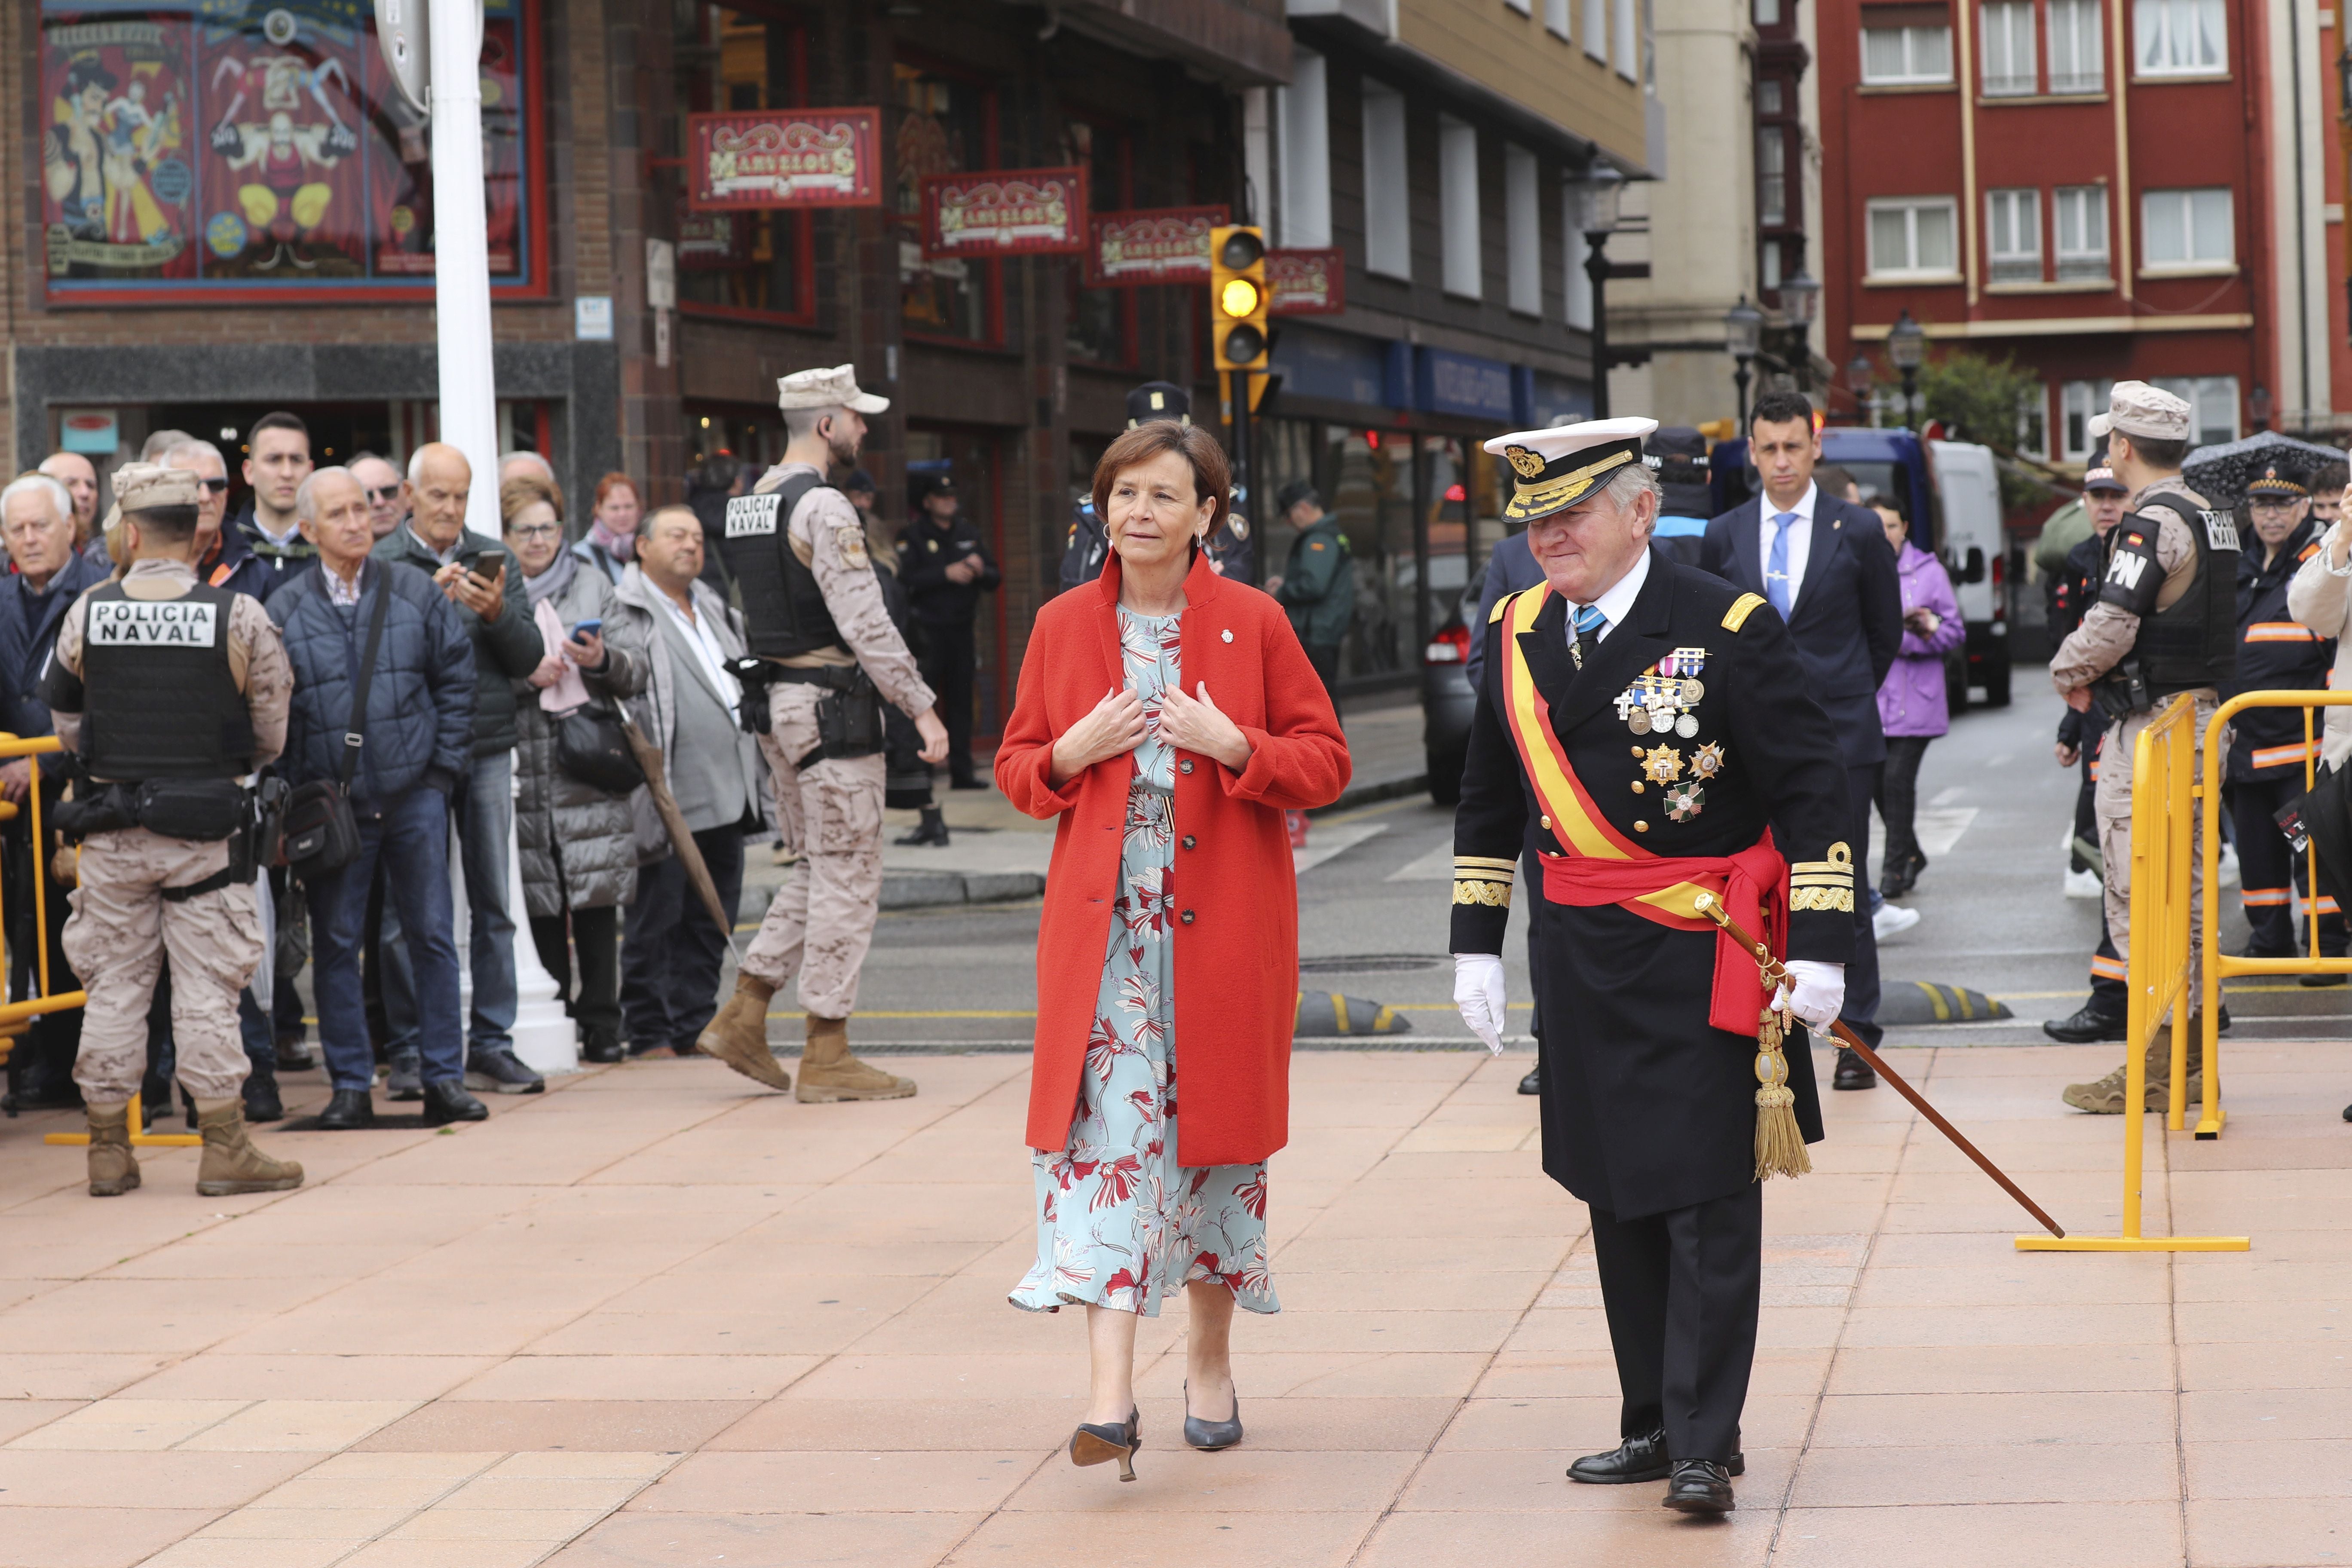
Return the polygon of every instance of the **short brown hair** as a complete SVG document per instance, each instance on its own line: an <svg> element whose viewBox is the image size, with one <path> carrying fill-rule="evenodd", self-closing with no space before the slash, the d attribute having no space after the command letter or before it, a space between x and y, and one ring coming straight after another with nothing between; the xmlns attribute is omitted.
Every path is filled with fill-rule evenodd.
<svg viewBox="0 0 2352 1568"><path fill-rule="evenodd" d="M502 528L511 528L516 519L524 509L535 502L544 501L555 511L558 521L562 521L562 508L553 486L540 475L519 474L503 481L499 486L499 496Z"/></svg>
<svg viewBox="0 0 2352 1568"><path fill-rule="evenodd" d="M640 526L640 536L650 538L655 536L661 522L667 518L681 518L693 523L698 536L702 531L702 525L698 515L689 507L673 503L656 509L645 518Z"/></svg>
<svg viewBox="0 0 2352 1568"><path fill-rule="evenodd" d="M642 500L634 480L626 473L610 470L599 479L594 489L591 510L600 510L613 489L619 488L627 488Z"/></svg>
<svg viewBox="0 0 2352 1568"><path fill-rule="evenodd" d="M1231 470L1226 456L1216 439L1201 426L1178 424L1168 420L1151 420L1127 431L1112 441L1096 468L1091 499L1097 517L1108 527L1108 499L1118 475L1167 453L1179 453L1191 464L1194 477L1196 500L1206 496L1214 501L1208 531L1214 532L1225 521L1231 500Z"/></svg>

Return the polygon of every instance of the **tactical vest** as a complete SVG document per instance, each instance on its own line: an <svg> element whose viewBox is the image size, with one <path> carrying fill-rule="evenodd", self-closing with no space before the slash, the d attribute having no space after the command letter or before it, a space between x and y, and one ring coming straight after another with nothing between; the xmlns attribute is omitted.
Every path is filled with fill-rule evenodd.
<svg viewBox="0 0 2352 1568"><path fill-rule="evenodd" d="M814 489L826 487L816 473L796 474L771 492L732 498L727 502L721 554L740 588L750 653L765 657L792 657L830 647L850 651L837 628L814 574L791 550L789 522L799 502Z"/></svg>
<svg viewBox="0 0 2352 1568"><path fill-rule="evenodd" d="M234 778L253 770L256 747L246 695L238 689L230 658L229 623L236 594L197 584L176 600L130 598L121 584L110 584L87 595L81 672L85 695L79 752L89 773L101 779L131 782L157 779Z"/></svg>
<svg viewBox="0 0 2352 1568"><path fill-rule="evenodd" d="M2199 508L2177 494L2150 497L2138 512L2158 506L2183 521L2197 550L2197 571L2187 591L2173 605L2141 617L2133 651L2152 697L2160 700L2185 690L2230 685L2235 679L2237 648L2235 567L2242 549L2232 512ZM2119 530L2108 531L2110 553Z"/></svg>

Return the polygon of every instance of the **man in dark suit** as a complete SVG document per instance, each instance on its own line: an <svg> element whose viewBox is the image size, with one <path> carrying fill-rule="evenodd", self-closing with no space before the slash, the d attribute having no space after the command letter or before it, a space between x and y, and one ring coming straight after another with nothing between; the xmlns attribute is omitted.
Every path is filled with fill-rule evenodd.
<svg viewBox="0 0 2352 1568"><path fill-rule="evenodd" d="M1801 662L1809 690L1832 721L1848 771L1852 801L1850 833L1856 866L1866 865L1874 795L1886 752L1875 697L1897 655L1904 629L1896 559L1874 512L1824 493L1813 481L1822 449L1811 405L1797 394L1773 393L1759 398L1749 417L1750 458L1762 480L1762 494L1710 521L1702 544L1698 565L1740 588L1763 595L1782 616ZM1843 1020L1874 1047L1882 1037L1874 1019L1881 986L1868 900L1856 900L1854 952L1847 972ZM1876 1074L1854 1053L1841 1047L1835 1077L1838 1089L1874 1087Z"/></svg>
<svg viewBox="0 0 2352 1568"><path fill-rule="evenodd" d="M1790 1013L1818 1029L1839 1015L1856 890L1843 758L1785 628L1763 599L1674 561L1653 539L1659 488L1640 459L1653 420L1622 417L1507 436L1487 445L1517 476L1506 517L1525 521L1544 582L1496 603L1479 632L1486 646L1457 814L1451 927L1457 1005L1470 1028L1497 1049L1507 1005L1501 953L1518 861L1532 826L1540 843L1531 977L1545 1026L1539 1050L1544 1170L1591 1207L1591 1234L1622 1394L1619 1447L1577 1460L1568 1476L1589 1485L1666 1481L1665 1506L1699 1514L1731 1510L1741 1459L1740 1422L1759 1324L1761 1194L1757 1081L1763 993L1751 955L1717 934L1696 899L1705 892L1788 954ZM1807 1142L1822 1135L1809 1044L1801 1028L1785 1048L1788 1112Z"/></svg>

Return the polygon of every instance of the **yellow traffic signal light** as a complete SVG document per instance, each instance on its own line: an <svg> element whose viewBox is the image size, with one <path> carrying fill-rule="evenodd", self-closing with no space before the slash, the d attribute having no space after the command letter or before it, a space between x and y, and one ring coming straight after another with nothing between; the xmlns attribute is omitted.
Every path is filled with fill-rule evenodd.
<svg viewBox="0 0 2352 1568"><path fill-rule="evenodd" d="M1217 226L1211 231L1211 289L1213 348L1215 368L1221 372L1265 370L1268 353L1265 247L1262 231L1254 226Z"/></svg>

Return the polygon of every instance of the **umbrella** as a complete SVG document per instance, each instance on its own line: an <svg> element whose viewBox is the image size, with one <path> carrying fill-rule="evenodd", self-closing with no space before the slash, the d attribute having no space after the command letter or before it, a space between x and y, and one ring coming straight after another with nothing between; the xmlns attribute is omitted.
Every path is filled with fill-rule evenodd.
<svg viewBox="0 0 2352 1568"><path fill-rule="evenodd" d="M740 963L732 937L733 914L725 910L707 866L667 784L662 753L630 720L624 718L622 725L631 749L646 775L650 796L673 847L708 912Z"/></svg>
<svg viewBox="0 0 2352 1568"><path fill-rule="evenodd" d="M2346 452L2266 431L2243 439L2198 448L2189 454L2184 465L2184 477L2190 488L2217 508L2233 508L2243 498L2245 486L2272 463L2303 475L2323 463L2346 461Z"/></svg>

